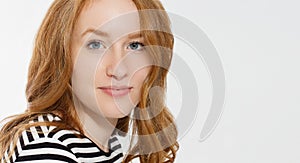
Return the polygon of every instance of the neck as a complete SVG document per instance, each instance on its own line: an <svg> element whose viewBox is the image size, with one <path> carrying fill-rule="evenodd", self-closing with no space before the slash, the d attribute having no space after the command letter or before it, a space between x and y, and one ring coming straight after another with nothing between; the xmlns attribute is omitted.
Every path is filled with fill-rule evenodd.
<svg viewBox="0 0 300 163"><path fill-rule="evenodd" d="M106 152L110 151L109 150L108 142L114 130L118 120L117 118L109 118L103 117L103 115L98 110L94 111L92 109L84 107L81 103L81 105L77 105L77 106L76 110L79 118L82 124L84 133L83 134L90 139L101 149Z"/></svg>
<svg viewBox="0 0 300 163"><path fill-rule="evenodd" d="M88 137L90 139L100 148L107 153L109 150L108 142L114 130L117 123L117 119L110 119L102 117L94 118L92 118L89 116L90 119L83 124L84 128L83 126L84 135Z"/></svg>

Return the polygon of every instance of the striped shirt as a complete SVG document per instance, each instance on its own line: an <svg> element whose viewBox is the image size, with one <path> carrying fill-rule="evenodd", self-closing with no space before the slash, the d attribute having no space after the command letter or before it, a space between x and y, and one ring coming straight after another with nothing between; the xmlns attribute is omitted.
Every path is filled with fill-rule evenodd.
<svg viewBox="0 0 300 163"><path fill-rule="evenodd" d="M103 163L122 162L123 156L121 145L118 140L116 135L111 136L109 140L109 152L105 152L102 150L93 142L88 138L78 132L74 130L53 130L56 128L53 126L35 126L37 127L32 127L28 130L23 131L17 142L17 146L14 148L14 152L12 156L8 159L8 154L9 148L5 154L5 158L1 159L1 163L10 163L14 162L31 163L60 163L64 162L73 163L92 163L96 162ZM37 116L38 117L36 121L41 122L51 122L60 121L60 118L56 116L51 114ZM33 121L29 123L35 123ZM76 136L80 134L80 137Z"/></svg>

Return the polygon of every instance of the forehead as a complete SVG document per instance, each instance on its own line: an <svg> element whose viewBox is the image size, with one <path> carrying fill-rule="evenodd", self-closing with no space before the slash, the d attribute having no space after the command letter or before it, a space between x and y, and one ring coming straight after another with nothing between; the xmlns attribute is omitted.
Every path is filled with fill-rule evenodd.
<svg viewBox="0 0 300 163"><path fill-rule="evenodd" d="M127 33L131 33L140 29L139 17L136 6L132 0L94 0L88 5L83 9L79 17L75 28L78 34L83 32L91 28L100 30L115 35L114 37L122 36Z"/></svg>

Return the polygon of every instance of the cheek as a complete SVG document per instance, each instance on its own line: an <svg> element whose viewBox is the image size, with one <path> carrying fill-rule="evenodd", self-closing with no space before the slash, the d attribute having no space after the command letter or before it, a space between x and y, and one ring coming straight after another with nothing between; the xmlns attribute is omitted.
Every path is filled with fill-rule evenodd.
<svg viewBox="0 0 300 163"><path fill-rule="evenodd" d="M147 67L148 68L144 68L136 72L131 79L131 82L136 85L142 86L143 83L149 73L151 68Z"/></svg>
<svg viewBox="0 0 300 163"><path fill-rule="evenodd" d="M150 67L146 67L148 68L144 68L136 72L131 79L131 82L130 82L135 88L135 90L132 96L131 97L132 101L135 103L137 103L140 99L140 98L142 91L142 86L151 69Z"/></svg>

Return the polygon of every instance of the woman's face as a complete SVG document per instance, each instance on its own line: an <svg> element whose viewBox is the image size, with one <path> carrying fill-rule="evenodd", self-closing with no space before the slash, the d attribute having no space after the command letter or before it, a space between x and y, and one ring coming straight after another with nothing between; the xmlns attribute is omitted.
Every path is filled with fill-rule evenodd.
<svg viewBox="0 0 300 163"><path fill-rule="evenodd" d="M136 6L131 0L95 0L92 4L85 7L81 13L76 24L72 37L71 48L74 65L72 80L72 85L74 93L79 100L89 112L96 113L100 111L101 115L111 118L119 118L129 114L132 109L137 105L140 99L141 89L143 83L151 68L151 58L146 52L143 43L143 39L140 35L140 24Z"/></svg>

